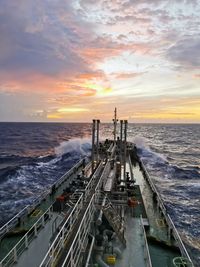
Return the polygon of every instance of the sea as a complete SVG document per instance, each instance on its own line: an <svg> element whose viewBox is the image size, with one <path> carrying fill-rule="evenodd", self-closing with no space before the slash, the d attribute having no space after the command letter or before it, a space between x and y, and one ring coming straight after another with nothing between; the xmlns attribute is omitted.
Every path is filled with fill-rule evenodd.
<svg viewBox="0 0 200 267"><path fill-rule="evenodd" d="M53 184L68 170L83 157L89 157L91 150L91 123L0 123L0 227L26 206L34 203L43 193L48 191ZM149 173L162 197L168 212L172 218L196 266L200 266L200 124L128 124L128 139L136 144L139 153ZM111 124L101 124L100 131L101 139L112 137L113 128Z"/></svg>

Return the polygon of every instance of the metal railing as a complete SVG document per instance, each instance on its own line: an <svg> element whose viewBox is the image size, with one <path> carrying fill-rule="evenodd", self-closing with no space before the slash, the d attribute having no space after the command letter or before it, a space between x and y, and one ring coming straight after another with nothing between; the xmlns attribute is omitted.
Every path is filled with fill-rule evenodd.
<svg viewBox="0 0 200 267"><path fill-rule="evenodd" d="M169 214L167 214L167 218L166 216L167 222L168 224L171 229L172 229L174 237L177 242L182 255L183 256L188 260L192 267L193 266L194 266L190 257L180 236L171 218Z"/></svg>
<svg viewBox="0 0 200 267"><path fill-rule="evenodd" d="M91 193L91 190L94 189L95 184L97 179L98 179L103 167L103 163L101 162L100 162L97 168L91 178L89 182L84 190L84 199L86 200Z"/></svg>
<svg viewBox="0 0 200 267"><path fill-rule="evenodd" d="M77 202L73 208L65 222L54 240L40 265L40 267L47 266L53 266L53 265L57 259L65 244L67 239L72 232L73 231L73 227L83 207L83 193L79 193L79 197Z"/></svg>
<svg viewBox="0 0 200 267"><path fill-rule="evenodd" d="M152 190L152 191L156 193L157 199L161 209L162 209L163 214L166 216L167 214L166 208L161 197L159 192L158 191L151 178L147 170L146 171L146 167L145 167L143 162L141 159L141 164L146 177Z"/></svg>
<svg viewBox="0 0 200 267"><path fill-rule="evenodd" d="M78 169L83 163L86 159L84 159L86 158L82 159L68 171L55 182L52 186L52 187L55 186L56 188L59 187L60 183L61 184L74 173L74 171Z"/></svg>
<svg viewBox="0 0 200 267"><path fill-rule="evenodd" d="M167 223L169 228L169 232L171 229L173 232L174 237L177 242L179 248L181 252L182 256L186 257L189 262L191 266L194 266L190 257L180 236L170 216L167 212L166 208L162 199L159 192L157 191L156 187L153 182L149 174L144 165L143 161L141 159L141 164L146 177L153 192L154 191L156 194L158 203L161 209Z"/></svg>
<svg viewBox="0 0 200 267"><path fill-rule="evenodd" d="M2 239L5 235L7 233L17 225L18 221L18 219L22 217L23 216L30 214L41 202L44 199L50 194L50 189L46 191L37 198L36 198L32 204L27 206L22 210L18 213L10 220L4 225L0 228L0 239ZM68 178L74 173L74 170L79 168L83 163L85 159L82 159L68 171L51 186L52 189L53 185L56 189L57 188Z"/></svg>
<svg viewBox="0 0 200 267"><path fill-rule="evenodd" d="M73 231L73 227L80 214L80 212L83 207L84 203L90 199L90 201L84 214L80 225L75 238L69 250L65 260L66 266L75 266L78 262L80 254L81 249L80 248L81 244L83 244L87 234L89 230L89 224L92 220L93 210L91 215L91 205L94 206L95 192L101 188L103 180L105 177L105 172L101 173L103 166L102 162L100 162L99 165L90 180L83 193L79 192L81 195L66 221L65 222L60 231L51 245L42 262L39 267L47 267L54 266L70 235Z"/></svg>
<svg viewBox="0 0 200 267"><path fill-rule="evenodd" d="M140 225L143 233L144 241L144 259L146 260L147 266L148 267L152 267L152 264L150 254L147 240L146 235L146 234L143 222L142 215L140 215Z"/></svg>
<svg viewBox="0 0 200 267"><path fill-rule="evenodd" d="M89 203L82 219L79 227L76 234L71 246L69 250L61 267L77 267L80 260L80 256L81 254L85 249L84 245L88 235L90 228L90 223L92 222L95 210L94 195L93 195Z"/></svg>
<svg viewBox="0 0 200 267"><path fill-rule="evenodd" d="M10 220L4 225L0 228L0 239L2 239L7 232L8 232L15 227L15 226L18 222L18 219L24 215L26 215L27 214L29 210L29 206L26 206L25 208L18 213Z"/></svg>
<svg viewBox="0 0 200 267"><path fill-rule="evenodd" d="M19 241L5 257L0 263L0 267L6 267L11 266L16 262L17 262L19 257L23 252L24 250L28 248L29 245L32 241L37 235L41 229L45 226L45 222L51 217L52 206L47 209L47 210L37 221L30 229Z"/></svg>
<svg viewBox="0 0 200 267"><path fill-rule="evenodd" d="M106 179L108 176L110 171L111 165L109 161L108 160L103 171L102 175L101 176L101 180L100 178L99 183L102 181L103 181L103 188L105 185Z"/></svg>

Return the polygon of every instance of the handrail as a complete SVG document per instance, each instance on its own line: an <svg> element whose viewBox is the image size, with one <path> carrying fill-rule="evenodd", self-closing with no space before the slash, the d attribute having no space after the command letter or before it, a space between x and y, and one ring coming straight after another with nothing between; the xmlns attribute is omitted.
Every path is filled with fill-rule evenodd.
<svg viewBox="0 0 200 267"><path fill-rule="evenodd" d="M66 241L70 234L72 230L72 227L78 217L81 210L83 206L83 201L87 200L88 196L93 188L95 184L95 182L101 171L102 167L102 162L100 162L99 165L92 176L89 182L84 191L84 193L77 191L75 192L80 194L80 197L72 210L69 215L67 219L57 235L46 254L43 260L40 265L40 267L47 266L51 266L58 256L63 247L64 242ZM66 229L68 229L69 230L67 234L66 233ZM74 215L75 219L72 219Z"/></svg>
<svg viewBox="0 0 200 267"><path fill-rule="evenodd" d="M92 251L94 246L95 238L96 237L92 236L92 239L88 254L85 266L86 267L90 266L89 265L89 263L91 256Z"/></svg>
<svg viewBox="0 0 200 267"><path fill-rule="evenodd" d="M88 197L91 193L91 190L94 189L94 191L98 189L103 178L103 172L101 175L96 186L95 187L95 183L102 170L102 162L100 162L99 165L94 173L91 178L83 193L80 192L81 196L74 207L67 219L54 240L44 258L40 265L40 267L48 266L52 266L56 260L59 254L63 248L63 245L69 236L72 230L72 226L73 226L80 213L79 203L81 200L81 209L83 206L83 201L87 201ZM89 207L89 204L83 216L83 217L82 221L85 217L85 213L86 214ZM93 194L91 199L95 198L94 197L94 192ZM65 229L69 230L66 235L66 231ZM73 220L73 216L75 216L75 220ZM73 242L70 248L70 250L73 245ZM82 226L80 225L79 229Z"/></svg>
<svg viewBox="0 0 200 267"><path fill-rule="evenodd" d="M168 225L173 231L174 236L177 242L182 255L183 256L187 258L190 263L192 267L194 266L190 257L180 236L177 229L176 228L169 214L168 214L165 206L161 196L153 182L150 175L149 174L145 166L144 165L143 161L141 159L141 164L144 171L146 175L147 180L148 180L150 185L152 189L156 194L157 198L158 198L160 207Z"/></svg>
<svg viewBox="0 0 200 267"><path fill-rule="evenodd" d="M146 253L147 265L147 267L152 267L152 264L150 254L147 240L146 235L146 234L143 222L142 215L140 215L140 224L143 232L144 240L145 244L144 249Z"/></svg>
<svg viewBox="0 0 200 267"><path fill-rule="evenodd" d="M94 194L93 194L82 219L79 227L76 234L71 246L70 247L70 248L61 267L63 267L68 266L73 267L77 266L79 260L79 256L81 252L81 249L78 248L81 247L82 243L84 243L84 237L83 239L79 237L81 236L83 231L85 230L84 236L86 239L86 235L89 230L88 224L86 224L86 221L90 222L95 210L94 205ZM75 260L77 261L75 262L71 261L71 257ZM77 258L75 254L75 255L74 251L76 252L77 249ZM91 211L90 208L93 208ZM70 260L69 261L69 262L66 261ZM65 264L68 263L67 265ZM83 247L82 248L83 250Z"/></svg>
<svg viewBox="0 0 200 267"><path fill-rule="evenodd" d="M168 215L167 213L168 223L172 229L173 231L174 236L179 245L180 251L181 249L181 254L189 260L190 264L192 264L193 267L193 265L192 261L188 253L182 240L181 239L181 238L171 218L169 214Z"/></svg>
<svg viewBox="0 0 200 267"><path fill-rule="evenodd" d="M50 194L49 190L47 190L41 195L37 197L31 205L28 205L24 208L11 219L5 224L0 228L0 239L16 225L18 218L19 218L23 215L27 215L44 199ZM81 166L81 165L85 159L86 158L82 159L75 165L62 176L53 184L51 188L54 186L58 186L57 187L67 178L72 174L73 170Z"/></svg>
<svg viewBox="0 0 200 267"><path fill-rule="evenodd" d="M11 229L13 229L11 228L15 226L12 224L16 224L18 219L19 218L23 215L25 211L27 211L30 205L27 206L19 212L11 219L5 224L0 228L0 239Z"/></svg>
<svg viewBox="0 0 200 267"><path fill-rule="evenodd" d="M42 228L45 224L45 216L48 214L49 217L52 210L52 206L50 206L46 211L36 222L29 230L18 242L10 251L4 258L0 263L0 266L7 267L5 266L10 266L16 262L17 262L18 258L27 247L28 249L28 246L31 242L35 236L37 236L38 231L42 225Z"/></svg>
<svg viewBox="0 0 200 267"><path fill-rule="evenodd" d="M112 142L107 150L108 153L111 153L114 145L113 144Z"/></svg>
<svg viewBox="0 0 200 267"><path fill-rule="evenodd" d="M103 163L102 165L102 161L101 160L97 168L92 176L85 189L84 190L84 200L86 200L88 196L89 196L91 191L94 186L96 180L100 173L102 169Z"/></svg>
<svg viewBox="0 0 200 267"><path fill-rule="evenodd" d="M105 179L107 175L108 177L108 175L110 171L110 167L111 165L109 161L107 161L107 162L104 169L100 179L96 188L98 187L102 180L103 184L103 186L105 186L105 182L106 180ZM105 181L103 181L104 179Z"/></svg>
<svg viewBox="0 0 200 267"><path fill-rule="evenodd" d="M167 214L165 205L164 204L159 192L158 191L151 178L151 177L148 172L142 160L141 161L142 167L146 175L147 180L148 180L150 185L152 189L156 194L160 202L162 210L166 216L166 214Z"/></svg>
<svg viewBox="0 0 200 267"><path fill-rule="evenodd" d="M52 266L48 264L50 264L55 260L63 247L63 245L65 241L71 232L72 231L72 227L79 214L80 210L81 211L83 204L83 193L80 193L80 196L65 222L57 235L49 248L40 265L40 267L45 266ZM67 230L69 232L66 234Z"/></svg>
<svg viewBox="0 0 200 267"><path fill-rule="evenodd" d="M79 161L69 170L56 181L52 186L58 186L67 178L72 174L74 169L79 168L83 162L84 162L86 158L84 158Z"/></svg>

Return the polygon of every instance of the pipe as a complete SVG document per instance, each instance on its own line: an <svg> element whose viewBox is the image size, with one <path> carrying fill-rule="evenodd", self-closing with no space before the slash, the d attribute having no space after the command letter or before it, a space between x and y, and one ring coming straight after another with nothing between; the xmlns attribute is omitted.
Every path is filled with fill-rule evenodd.
<svg viewBox="0 0 200 267"><path fill-rule="evenodd" d="M115 247L113 247L113 253L116 255L117 259L121 259L122 258L122 254L119 248Z"/></svg>
<svg viewBox="0 0 200 267"><path fill-rule="evenodd" d="M99 160L99 128L100 120L97 120L97 139L96 143L97 151L97 164Z"/></svg>
<svg viewBox="0 0 200 267"><path fill-rule="evenodd" d="M102 218L103 212L102 208L104 207L106 202L106 197L108 196L105 195L102 202L101 207L101 211L100 209L99 215L96 221L96 223L99 227L102 223Z"/></svg>
<svg viewBox="0 0 200 267"><path fill-rule="evenodd" d="M90 247L87 258L86 262L85 267L88 267L91 256L92 251L94 244L95 238L92 234L91 237L92 235L92 239Z"/></svg>
<svg viewBox="0 0 200 267"><path fill-rule="evenodd" d="M120 120L120 148L121 162L122 165L122 143L123 139L122 141L123 137L123 120Z"/></svg>
<svg viewBox="0 0 200 267"><path fill-rule="evenodd" d="M122 220L124 220L125 216L125 213L124 206L122 206L121 213Z"/></svg>
<svg viewBox="0 0 200 267"><path fill-rule="evenodd" d="M94 151L95 137L95 128L96 120L93 120L92 133L92 174L94 170L94 155L95 151Z"/></svg>
<svg viewBox="0 0 200 267"><path fill-rule="evenodd" d="M106 229L103 231L103 236L107 236L109 240L109 235L111 239L112 240L114 236L114 232L112 230Z"/></svg>
<svg viewBox="0 0 200 267"><path fill-rule="evenodd" d="M106 264L103 260L101 255L99 254L97 254L96 257L96 261L100 267L108 267L110 266Z"/></svg>
<svg viewBox="0 0 200 267"><path fill-rule="evenodd" d="M124 120L124 178L126 181L126 158L127 144L127 120Z"/></svg>
<svg viewBox="0 0 200 267"><path fill-rule="evenodd" d="M112 247L113 252L116 256L119 260L120 259L122 258L122 254L119 248L115 247L114 248L111 241L109 241L110 247ZM105 236L105 234L108 238L109 240L109 235L111 236L111 240L112 240L116 237L116 233L111 230L105 229L103 232L103 236Z"/></svg>

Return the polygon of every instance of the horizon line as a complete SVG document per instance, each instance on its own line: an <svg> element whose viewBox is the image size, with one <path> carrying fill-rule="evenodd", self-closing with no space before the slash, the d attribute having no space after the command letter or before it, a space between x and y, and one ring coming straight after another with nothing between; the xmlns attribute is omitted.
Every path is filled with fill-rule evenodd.
<svg viewBox="0 0 200 267"><path fill-rule="evenodd" d="M0 121L0 123L59 123L57 124L70 123L74 124L78 123L81 124L92 123L92 119L91 121L84 121L86 122L78 121L47 121ZM200 124L200 122L138 122L128 121L129 124L191 124ZM101 123L106 123L113 124L113 122L111 121L102 121L100 120Z"/></svg>

